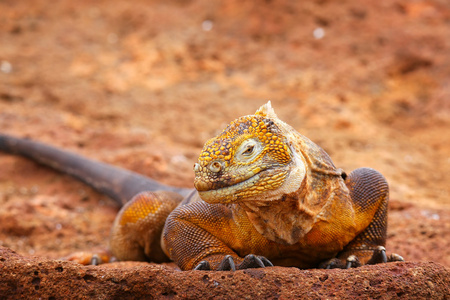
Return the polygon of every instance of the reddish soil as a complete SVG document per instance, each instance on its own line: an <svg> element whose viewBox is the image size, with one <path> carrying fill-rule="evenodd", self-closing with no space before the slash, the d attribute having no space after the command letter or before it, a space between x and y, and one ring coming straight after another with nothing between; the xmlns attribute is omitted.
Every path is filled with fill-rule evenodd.
<svg viewBox="0 0 450 300"><path fill-rule="evenodd" d="M269 99L279 117L324 148L338 166L348 171L364 165L382 171L390 183L391 195L388 236L388 252L395 252L433 273L433 264L419 264L430 261L443 265L447 275L450 263L450 3L445 0L410 0L346 1L184 1L56 1L23 1L5 0L0 2L0 132L32 138L147 175L167 184L192 188L193 176L192 167L205 141L219 132L227 123L240 116L252 113ZM9 248L26 257L36 256L54 259L79 251L106 247L111 224L118 209L113 201L93 191L80 183L21 158L0 154L0 245ZM412 265L399 264L399 268L408 268Z"/></svg>

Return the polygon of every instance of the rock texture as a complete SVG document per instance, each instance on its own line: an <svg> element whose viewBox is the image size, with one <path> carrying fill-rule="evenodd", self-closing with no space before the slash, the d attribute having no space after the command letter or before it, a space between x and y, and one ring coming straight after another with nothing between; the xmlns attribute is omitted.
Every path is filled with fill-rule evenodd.
<svg viewBox="0 0 450 300"><path fill-rule="evenodd" d="M168 266L143 263L118 263L101 266L85 266L65 261L23 257L8 248L0 247L0 298L20 299L24 298L57 299L77 298L84 299L125 299L130 298L139 299L144 298L207 299L278 299L309 298L313 299L336 298L341 299L368 298L372 299L387 298L412 298L447 299L450 294L450 269L435 263L419 263L413 262L395 263L364 267L348 270L305 270L278 267L263 269L252 269L234 272L180 271Z"/></svg>

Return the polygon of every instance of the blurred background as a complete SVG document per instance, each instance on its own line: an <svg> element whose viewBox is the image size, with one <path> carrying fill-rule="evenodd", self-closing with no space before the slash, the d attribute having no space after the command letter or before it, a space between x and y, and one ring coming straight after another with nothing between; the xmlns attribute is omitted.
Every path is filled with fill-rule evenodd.
<svg viewBox="0 0 450 300"><path fill-rule="evenodd" d="M27 1L1 0L0 5L0 131L49 143L100 160L130 169L171 185L193 187L192 167L205 141L218 133L231 121L242 115L251 114L270 99L278 116L325 149L336 165L348 171L363 166L375 168L387 176L391 191L388 252L397 252L409 260L436 261L450 267L450 3L446 0L385 0L307 1L212 1L200 0L178 1L51 1L39 0ZM77 251L105 246L117 208L111 200L70 179L22 159L0 154L0 246L9 247L24 255L37 255L55 258Z"/></svg>

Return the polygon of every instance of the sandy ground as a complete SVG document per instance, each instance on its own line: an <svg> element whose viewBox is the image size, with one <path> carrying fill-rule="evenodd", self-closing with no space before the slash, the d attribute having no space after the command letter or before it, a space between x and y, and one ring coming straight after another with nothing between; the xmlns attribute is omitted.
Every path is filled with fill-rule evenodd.
<svg viewBox="0 0 450 300"><path fill-rule="evenodd" d="M431 261L450 266L450 33L450 3L445 0L414 1L400 0L354 1L126 1L25 1L3 0L0 4L0 131L45 142L144 174L168 184L192 188L193 176L192 167L205 141L222 130L227 123L240 116L252 113L269 99L280 118L324 148L338 166L348 171L363 166L375 168L387 176L391 191L388 252L397 252L410 261ZM107 245L109 230L118 209L114 202L73 180L21 158L0 154L0 245L11 248L21 254L57 258L76 251L101 248Z"/></svg>

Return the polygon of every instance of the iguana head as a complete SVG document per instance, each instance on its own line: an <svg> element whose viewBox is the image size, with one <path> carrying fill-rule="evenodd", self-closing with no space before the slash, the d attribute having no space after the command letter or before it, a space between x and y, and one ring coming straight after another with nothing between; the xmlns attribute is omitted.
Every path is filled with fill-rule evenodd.
<svg viewBox="0 0 450 300"><path fill-rule="evenodd" d="M305 163L301 155L299 155L293 145L292 140L295 131L290 126L278 119L269 101L252 115L241 117L229 124L220 135L207 141L200 155L198 162L194 165L195 177L194 185L203 200L210 203L229 203L256 199L263 201L279 199L281 194L288 194L298 190L305 176Z"/></svg>

